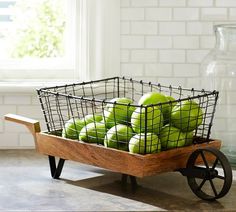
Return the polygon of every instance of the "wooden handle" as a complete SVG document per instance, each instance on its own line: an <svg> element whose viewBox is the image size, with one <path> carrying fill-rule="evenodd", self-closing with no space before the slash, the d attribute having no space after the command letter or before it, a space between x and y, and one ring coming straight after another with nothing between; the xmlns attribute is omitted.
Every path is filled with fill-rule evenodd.
<svg viewBox="0 0 236 212"><path fill-rule="evenodd" d="M41 131L40 126L40 125L39 121L32 119L24 117L19 115L11 114L7 114L4 116L5 120L6 120L14 122L25 125L30 131L34 137L35 139L36 137L36 133L40 132Z"/></svg>

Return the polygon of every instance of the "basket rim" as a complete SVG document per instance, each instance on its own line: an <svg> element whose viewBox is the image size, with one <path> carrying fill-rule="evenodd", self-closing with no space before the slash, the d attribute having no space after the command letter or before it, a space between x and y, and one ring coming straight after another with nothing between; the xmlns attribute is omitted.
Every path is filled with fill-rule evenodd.
<svg viewBox="0 0 236 212"><path fill-rule="evenodd" d="M121 77L117 76L113 76L115 77L106 78L95 80L85 81L76 83L72 83L60 85L44 87L36 89L38 91L46 91L49 89L66 87L80 85L85 85L93 83L99 82L116 79L119 80L119 79L133 82L140 83L140 84L153 85L159 87L167 88L172 89L177 89L186 91L190 91L195 92L193 91L200 92L204 92L206 93L219 92L215 90L211 91L203 89L200 90L200 89L189 88L180 86L164 85L160 83L150 82L152 81L147 82L142 80L136 80L132 78L124 77L126 76Z"/></svg>
<svg viewBox="0 0 236 212"><path fill-rule="evenodd" d="M40 96L41 92L49 94L52 94L56 96L62 96L66 97L70 99L75 99L93 102L98 102L106 104L129 106L144 108L159 106L165 105L168 104L172 104L184 101L197 99L211 95L219 96L219 91L215 90L211 91L207 91L203 89L202 90L191 88L184 88L181 86L176 86L168 85L170 86L162 85L159 83L145 82L141 80L140 81L132 79L132 78L121 77L115 76L117 77L113 77L96 80L87 81L85 82L73 83L62 85L57 86L45 87L37 89L38 96ZM141 105L137 104L129 103L110 102L109 100L104 100L97 98L91 98L84 96L76 96L71 94L67 94L60 92L52 91L48 89L54 89L73 86L80 85L88 85L88 84L100 82L108 80L113 80L113 79L129 81L147 85L151 85L164 88L175 89L183 91L197 92L202 93L194 96L189 96L184 98L180 98L175 100L171 100L166 102L156 103L158 104Z"/></svg>

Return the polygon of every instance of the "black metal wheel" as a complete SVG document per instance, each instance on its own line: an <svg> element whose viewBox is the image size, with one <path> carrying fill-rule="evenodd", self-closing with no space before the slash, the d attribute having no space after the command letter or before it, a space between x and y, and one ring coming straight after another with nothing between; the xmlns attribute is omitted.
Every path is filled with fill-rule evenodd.
<svg viewBox="0 0 236 212"><path fill-rule="evenodd" d="M187 170L193 171L191 172L193 173L187 176L189 186L193 192L200 198L204 200L212 201L220 198L226 195L231 187L232 181L232 170L228 160L225 155L216 148L209 147L205 148L199 149L193 152L189 158L187 164ZM203 165L196 165L199 160L203 161ZM208 162L207 158L211 158Z"/></svg>

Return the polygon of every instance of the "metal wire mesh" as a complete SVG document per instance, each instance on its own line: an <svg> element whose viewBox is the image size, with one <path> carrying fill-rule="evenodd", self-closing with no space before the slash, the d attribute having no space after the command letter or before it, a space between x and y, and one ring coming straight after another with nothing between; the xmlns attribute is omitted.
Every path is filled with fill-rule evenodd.
<svg viewBox="0 0 236 212"><path fill-rule="evenodd" d="M38 90L39 98L46 123L48 132L49 133L72 139L92 143L96 143L108 147L141 154L152 153L174 148L185 146L194 143L205 142L209 141L213 118L218 95L218 91L207 91L203 90L187 89L180 87L165 86L149 82L138 81L131 79L116 77L99 80L60 86L42 88ZM140 100L142 96L152 92L164 95L167 100L153 104L140 104Z"/></svg>

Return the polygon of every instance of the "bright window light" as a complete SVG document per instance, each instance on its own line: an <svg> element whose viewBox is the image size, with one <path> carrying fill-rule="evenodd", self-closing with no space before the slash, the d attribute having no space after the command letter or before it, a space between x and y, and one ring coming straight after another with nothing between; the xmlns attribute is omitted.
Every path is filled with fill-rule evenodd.
<svg viewBox="0 0 236 212"><path fill-rule="evenodd" d="M43 70L47 70L54 69L65 70L75 70L75 31L76 33L75 24L75 5L76 0L4 0L6 1L0 0L0 78L11 78L6 75L6 70ZM43 77L43 71L41 73L31 72L23 72L28 76L24 76L24 78L47 78L45 74ZM18 72L14 76L17 78L23 75ZM64 77L69 75L65 72ZM63 76L59 74L59 78Z"/></svg>

